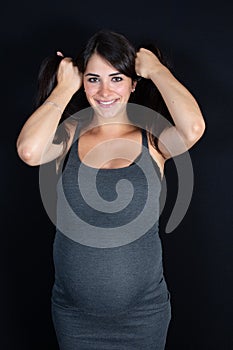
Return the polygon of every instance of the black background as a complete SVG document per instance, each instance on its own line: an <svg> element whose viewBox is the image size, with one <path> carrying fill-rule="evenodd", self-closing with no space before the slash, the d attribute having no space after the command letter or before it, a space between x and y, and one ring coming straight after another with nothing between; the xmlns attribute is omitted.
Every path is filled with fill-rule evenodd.
<svg viewBox="0 0 233 350"><path fill-rule="evenodd" d="M162 216L161 227L161 236L164 248L164 265L167 282L172 296L172 316L167 339L166 350L227 350L233 349L232 266L233 229L232 220L232 148L233 117L232 98L233 77L232 70L233 57L232 42L232 1L213 2L165 1L148 1L127 3L123 1L111 2L46 1L34 2L27 0L18 2L7 1L1 9L1 131L1 287L0 291L1 311L1 349L14 350L41 349L58 350L50 313L50 296L53 279L52 246L54 234L54 227L47 215L41 201L39 188L38 167L30 167L22 162L17 155L15 144L21 128L32 111L38 71L42 59L57 50L62 50L67 56L74 56L84 42L98 29L106 28L121 32L135 43L154 40L169 58L176 76L193 94L198 101L206 122L206 130L204 136L190 151L194 169L195 181L193 197L186 215L180 225L170 234L162 233L175 199L175 173L172 159L167 162L166 169L170 200Z"/></svg>

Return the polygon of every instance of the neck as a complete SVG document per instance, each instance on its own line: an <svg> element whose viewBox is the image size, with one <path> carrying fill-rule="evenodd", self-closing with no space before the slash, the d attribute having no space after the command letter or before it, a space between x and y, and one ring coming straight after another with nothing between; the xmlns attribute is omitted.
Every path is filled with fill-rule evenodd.
<svg viewBox="0 0 233 350"><path fill-rule="evenodd" d="M104 118L98 115L94 114L93 119L91 125L93 129L92 132L94 133L112 135L119 135L132 131L136 128L128 118L127 113L120 115L114 117Z"/></svg>
<svg viewBox="0 0 233 350"><path fill-rule="evenodd" d="M120 137L125 134L135 131L136 127L134 125L130 124L125 124L119 123L113 122L115 123L109 124L109 123L104 125L98 126L93 125L90 131L93 135L98 135L102 137Z"/></svg>

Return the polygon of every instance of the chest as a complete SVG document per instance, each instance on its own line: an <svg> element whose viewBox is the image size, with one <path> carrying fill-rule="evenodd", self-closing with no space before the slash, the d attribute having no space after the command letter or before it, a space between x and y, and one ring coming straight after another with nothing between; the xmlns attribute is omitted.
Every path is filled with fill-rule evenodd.
<svg viewBox="0 0 233 350"><path fill-rule="evenodd" d="M80 160L87 165L96 168L119 168L129 166L141 152L141 148L140 135L134 135L129 138L123 137L95 137L83 134L79 139L77 152Z"/></svg>

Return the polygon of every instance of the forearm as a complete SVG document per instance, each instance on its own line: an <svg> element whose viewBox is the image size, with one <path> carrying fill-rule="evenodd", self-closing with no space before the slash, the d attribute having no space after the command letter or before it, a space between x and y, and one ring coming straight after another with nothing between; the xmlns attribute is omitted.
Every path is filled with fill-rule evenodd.
<svg viewBox="0 0 233 350"><path fill-rule="evenodd" d="M194 139L199 133L203 132L204 126L204 122L202 114L198 105L195 99L192 95L172 74L167 68L163 66L162 68L156 71L152 72L150 76L152 80L159 90L165 102L177 129L180 134L186 139Z"/></svg>
<svg viewBox="0 0 233 350"><path fill-rule="evenodd" d="M57 104L61 109L61 110L54 105L50 104L42 104L28 119L24 125L18 137L17 142L17 150L19 155L24 161L33 163L37 159L40 157L45 150L51 144L58 126L62 113L70 100L72 96L71 91L62 89L58 87L56 87L49 96L46 101L51 101Z"/></svg>

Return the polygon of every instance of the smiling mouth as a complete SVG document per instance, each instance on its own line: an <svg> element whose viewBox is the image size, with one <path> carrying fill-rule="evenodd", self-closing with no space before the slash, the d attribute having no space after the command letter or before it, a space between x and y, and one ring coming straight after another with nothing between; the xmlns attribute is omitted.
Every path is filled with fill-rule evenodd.
<svg viewBox="0 0 233 350"><path fill-rule="evenodd" d="M107 101L96 100L99 105L103 107L110 107L116 103L119 99L115 99Z"/></svg>

